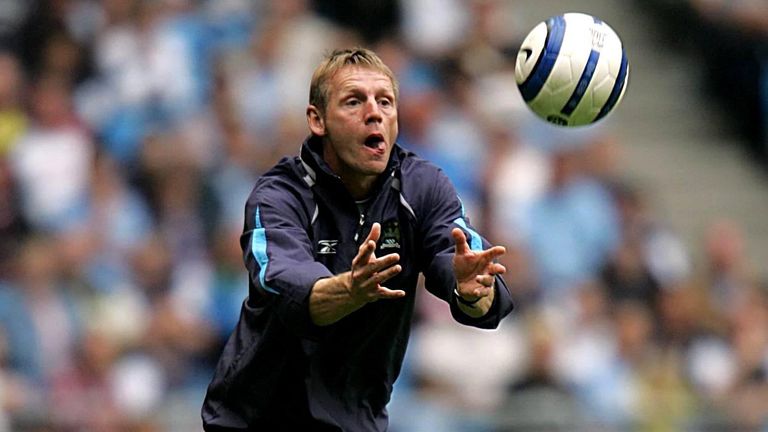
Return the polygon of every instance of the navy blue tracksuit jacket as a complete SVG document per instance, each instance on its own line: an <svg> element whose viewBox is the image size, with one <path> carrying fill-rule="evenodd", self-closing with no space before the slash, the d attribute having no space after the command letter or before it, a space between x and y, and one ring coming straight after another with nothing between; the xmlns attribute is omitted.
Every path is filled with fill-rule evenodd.
<svg viewBox="0 0 768 432"><path fill-rule="evenodd" d="M240 240L249 277L249 296L244 302L239 321L225 346L201 411L205 430L307 430L386 431L388 423L386 406L400 369L408 341L419 273L424 273L427 291L451 304L451 313L457 322L481 328L496 328L502 318L514 308L504 279L497 276L495 301L488 314L475 320L460 311L451 296L456 283L452 268L454 242L449 232L457 226L463 229L473 250L491 246L469 224L453 185L439 168L396 146L365 210L361 211L338 177L333 174L322 159L322 142L310 138L303 144L300 157L285 158L259 179L246 204L244 232ZM372 302L328 327L315 326L310 319L308 305L311 288L318 279L349 271L353 260L375 221L383 227L375 254L379 257L394 252L400 253L401 273L384 283L388 288L405 290L405 298Z"/></svg>

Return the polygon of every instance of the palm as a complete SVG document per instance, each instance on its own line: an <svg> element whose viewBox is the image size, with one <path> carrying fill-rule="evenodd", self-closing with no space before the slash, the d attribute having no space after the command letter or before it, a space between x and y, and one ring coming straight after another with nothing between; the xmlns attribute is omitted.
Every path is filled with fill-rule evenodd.
<svg viewBox="0 0 768 432"><path fill-rule="evenodd" d="M464 282L474 280L475 276L489 272L489 264L491 263L491 259L487 258L487 255L481 255L469 249L467 252L462 254L456 253L453 260L454 271L456 278L459 282Z"/></svg>

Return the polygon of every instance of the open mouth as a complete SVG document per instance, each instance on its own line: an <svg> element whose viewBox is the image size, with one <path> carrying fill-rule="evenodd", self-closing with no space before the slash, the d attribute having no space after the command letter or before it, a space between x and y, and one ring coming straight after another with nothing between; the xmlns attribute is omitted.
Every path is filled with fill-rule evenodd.
<svg viewBox="0 0 768 432"><path fill-rule="evenodd" d="M364 144L365 146L373 149L377 149L384 144L384 138L382 134L375 133L370 135L365 139Z"/></svg>

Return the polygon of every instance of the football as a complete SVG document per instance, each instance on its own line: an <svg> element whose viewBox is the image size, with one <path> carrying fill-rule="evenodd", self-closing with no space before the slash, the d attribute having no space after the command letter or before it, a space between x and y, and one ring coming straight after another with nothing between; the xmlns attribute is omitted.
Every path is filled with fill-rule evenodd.
<svg viewBox="0 0 768 432"><path fill-rule="evenodd" d="M530 109L540 117L553 124L569 127L587 125L603 119L620 103L626 90L629 71L628 60L622 42L617 34L607 23L591 15L580 13L567 13L551 17L535 26L524 39L517 54L515 69L516 82L524 100Z"/></svg>

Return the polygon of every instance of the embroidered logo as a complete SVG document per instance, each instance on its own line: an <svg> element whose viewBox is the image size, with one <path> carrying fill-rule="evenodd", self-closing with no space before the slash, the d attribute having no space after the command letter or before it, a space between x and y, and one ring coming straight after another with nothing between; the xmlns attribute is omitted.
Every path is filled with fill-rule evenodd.
<svg viewBox="0 0 768 432"><path fill-rule="evenodd" d="M336 254L336 248L339 242L338 240L318 240L318 254L326 255L331 254Z"/></svg>
<svg viewBox="0 0 768 432"><path fill-rule="evenodd" d="M380 250L381 248L383 250L388 249L400 248L400 236L399 223L396 221L389 221L384 223L382 230Z"/></svg>

